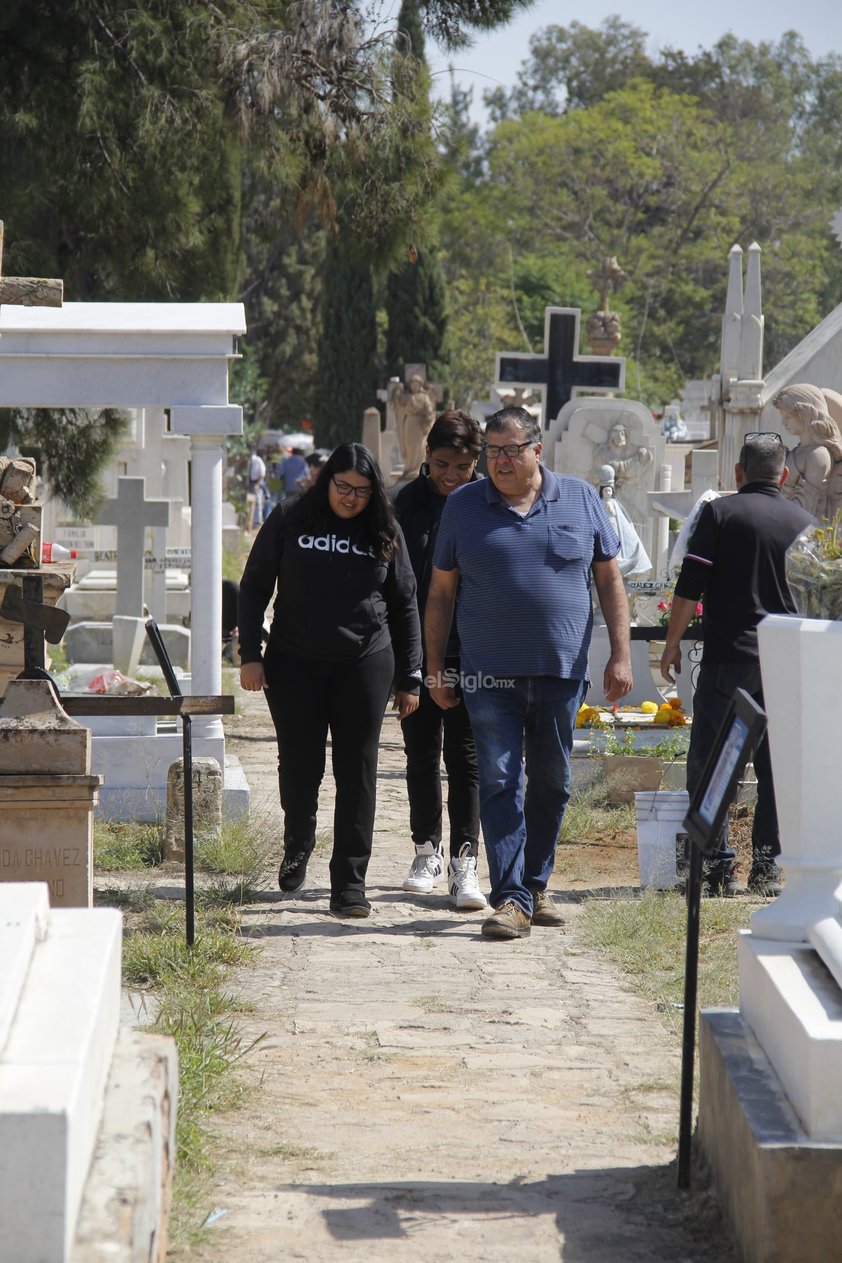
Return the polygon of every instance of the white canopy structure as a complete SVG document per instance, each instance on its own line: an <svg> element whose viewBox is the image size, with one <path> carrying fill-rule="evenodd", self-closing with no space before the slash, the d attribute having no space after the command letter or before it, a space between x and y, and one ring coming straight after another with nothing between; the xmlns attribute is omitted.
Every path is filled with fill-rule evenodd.
<svg viewBox="0 0 842 1263"><path fill-rule="evenodd" d="M160 407L169 409L171 433L190 436L192 471L192 689L196 694L218 694L221 690L220 630L221 626L222 488L226 435L242 434L242 408L228 404L228 363L237 356L236 337L246 332L244 307L238 303L66 303L60 307L0 306L0 407ZM195 735L217 745L224 768L224 742L220 717L195 718Z"/></svg>

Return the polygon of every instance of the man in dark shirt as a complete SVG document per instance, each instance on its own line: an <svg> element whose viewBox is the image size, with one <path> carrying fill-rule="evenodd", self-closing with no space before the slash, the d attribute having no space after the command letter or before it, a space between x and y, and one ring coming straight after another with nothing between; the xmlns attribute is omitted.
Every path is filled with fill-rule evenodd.
<svg viewBox="0 0 842 1263"><path fill-rule="evenodd" d="M676 586L661 667L662 676L674 684L673 670L681 672L680 640L702 598L704 646L694 699L692 731L687 763L687 790L693 796L735 689L741 686L763 707L757 627L766 615L797 612L786 580L785 555L793 540L815 520L803 509L784 497L780 489L787 477L786 450L779 435L770 433L747 434L735 470L738 492L706 504L690 540ZM780 844L768 741L765 737L753 756L758 795L752 831L752 864L747 886L751 892L772 897L780 892L778 858ZM718 854L710 861L707 876L710 893L732 895L741 889L734 874L734 853L724 829Z"/></svg>

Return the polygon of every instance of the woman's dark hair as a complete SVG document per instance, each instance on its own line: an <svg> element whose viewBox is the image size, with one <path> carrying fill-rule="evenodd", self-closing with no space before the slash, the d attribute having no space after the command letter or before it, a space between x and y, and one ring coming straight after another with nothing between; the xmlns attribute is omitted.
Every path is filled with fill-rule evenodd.
<svg viewBox="0 0 842 1263"><path fill-rule="evenodd" d="M320 471L313 486L302 496L295 508L296 519L315 534L331 524L331 513L328 497L329 484L333 477L352 471L368 479L373 491L364 510L356 519L362 526L369 545L380 560L389 563L395 551L396 523L391 502L386 494L381 472L371 452L361 443L344 443L335 448Z"/></svg>
<svg viewBox="0 0 842 1263"><path fill-rule="evenodd" d="M442 448L450 448L467 453L476 459L482 450L482 432L478 421L462 410L448 409L441 413L435 421L427 436L426 442L430 452Z"/></svg>

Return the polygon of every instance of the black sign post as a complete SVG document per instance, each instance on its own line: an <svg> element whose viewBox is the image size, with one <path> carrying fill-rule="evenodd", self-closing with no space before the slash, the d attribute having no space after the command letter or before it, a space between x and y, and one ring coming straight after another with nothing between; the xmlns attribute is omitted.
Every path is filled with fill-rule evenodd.
<svg viewBox="0 0 842 1263"><path fill-rule="evenodd" d="M192 755L192 720L190 714L181 712L183 744L184 800L185 893L186 942L188 947L193 947L195 938L194 855ZM171 697L182 697L182 692L157 622L151 618L145 623L145 629L161 669Z"/></svg>
<svg viewBox="0 0 842 1263"><path fill-rule="evenodd" d="M692 844L687 891L687 924L678 1160L678 1186L681 1190L690 1188L693 1091L701 893L704 858L717 854L720 834L729 807L734 799L746 765L764 735L766 724L765 714L746 691L737 688L719 731L700 782L692 797L684 824Z"/></svg>

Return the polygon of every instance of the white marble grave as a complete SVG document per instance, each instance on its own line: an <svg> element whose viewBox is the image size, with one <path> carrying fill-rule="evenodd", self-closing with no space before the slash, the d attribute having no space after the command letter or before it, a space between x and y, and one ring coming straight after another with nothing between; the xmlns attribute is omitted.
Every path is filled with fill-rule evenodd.
<svg viewBox="0 0 842 1263"><path fill-rule="evenodd" d="M15 1263L63 1263L70 1258L76 1221L99 1127L109 1069L117 1035L120 1009L122 917L113 909L49 909L46 884L0 885L0 942L3 960L13 962L0 976L0 1060L0 1217L3 1257Z"/></svg>

